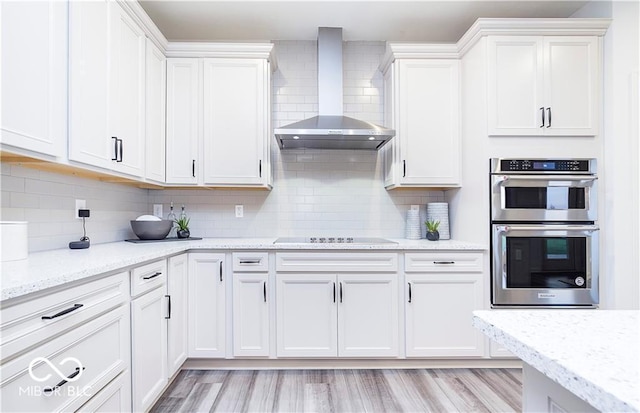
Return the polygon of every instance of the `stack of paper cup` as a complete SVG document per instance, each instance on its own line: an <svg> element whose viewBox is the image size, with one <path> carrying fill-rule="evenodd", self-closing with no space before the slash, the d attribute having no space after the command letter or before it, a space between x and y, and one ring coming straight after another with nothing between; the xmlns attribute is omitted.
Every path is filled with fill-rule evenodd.
<svg viewBox="0 0 640 413"><path fill-rule="evenodd" d="M412 240L421 239L421 230L419 212L418 210L407 210L406 231L406 238Z"/></svg>
<svg viewBox="0 0 640 413"><path fill-rule="evenodd" d="M450 239L449 219L448 208L448 203L444 202L436 202L432 203L427 203L427 221L440 221L439 228L438 226L439 238L442 240L446 240Z"/></svg>

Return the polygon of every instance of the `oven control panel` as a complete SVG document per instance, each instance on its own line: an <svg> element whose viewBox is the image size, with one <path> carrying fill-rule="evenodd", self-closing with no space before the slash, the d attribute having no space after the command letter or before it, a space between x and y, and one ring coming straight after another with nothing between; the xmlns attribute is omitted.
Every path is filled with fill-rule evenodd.
<svg viewBox="0 0 640 413"><path fill-rule="evenodd" d="M591 159L492 159L492 169L493 173L514 172L557 173L595 173L595 160Z"/></svg>

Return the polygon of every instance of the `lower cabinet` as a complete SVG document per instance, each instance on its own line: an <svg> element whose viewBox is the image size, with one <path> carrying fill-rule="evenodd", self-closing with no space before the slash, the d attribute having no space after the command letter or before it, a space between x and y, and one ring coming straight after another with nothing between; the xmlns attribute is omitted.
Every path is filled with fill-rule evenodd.
<svg viewBox="0 0 640 413"><path fill-rule="evenodd" d="M133 411L144 411L150 408L157 397L161 393L168 381L167 368L167 323L165 318L167 314L167 307L165 295L165 282L158 286L149 291L142 291L140 296L134 297L131 303L132 335L132 381ZM164 272L157 277L166 279L166 261L163 260ZM135 268L131 273L132 280L137 277ZM140 276L140 278L152 277L156 270L150 274Z"/></svg>
<svg viewBox="0 0 640 413"><path fill-rule="evenodd" d="M395 357L399 355L398 338L399 332L397 274L276 274L277 314L277 357Z"/></svg>
<svg viewBox="0 0 640 413"><path fill-rule="evenodd" d="M226 328L225 293L226 275L224 262L226 254L220 253L189 253L188 320L188 357L205 358L226 357L225 333Z"/></svg>
<svg viewBox="0 0 640 413"><path fill-rule="evenodd" d="M95 400L119 377L123 377L125 383L115 412L131 410L131 401L129 388L130 332L130 317L128 304L128 280L126 271L52 293L38 294L28 300L19 300L15 303L10 300L1 302L0 347L0 411L6 412L77 411Z"/></svg>
<svg viewBox="0 0 640 413"><path fill-rule="evenodd" d="M82 406L80 411L85 412L107 413L116 412L125 412L131 409L131 380L130 372L127 370L115 378L105 387L92 397L89 402Z"/></svg>
<svg viewBox="0 0 640 413"><path fill-rule="evenodd" d="M178 370L187 358L187 310L188 254L183 254L164 260L160 260L131 270L132 299L131 303L132 337L132 377L133 411L145 411L150 408L167 385L168 381Z"/></svg>
<svg viewBox="0 0 640 413"><path fill-rule="evenodd" d="M482 253L470 252L451 252L405 253L405 285L406 357L482 357L484 353L484 338L480 332L472 326L472 311L483 308L484 296L482 265Z"/></svg>
<svg viewBox="0 0 640 413"><path fill-rule="evenodd" d="M188 295L188 254L182 254L168 259L168 272L166 298L168 299L167 330L167 351L168 369L167 374L170 379L179 369L187 358L188 346L188 303L187 299Z"/></svg>

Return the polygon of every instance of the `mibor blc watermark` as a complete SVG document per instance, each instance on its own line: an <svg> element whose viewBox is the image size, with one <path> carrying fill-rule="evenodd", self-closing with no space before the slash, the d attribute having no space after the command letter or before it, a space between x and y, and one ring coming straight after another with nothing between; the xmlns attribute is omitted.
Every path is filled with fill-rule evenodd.
<svg viewBox="0 0 640 413"><path fill-rule="evenodd" d="M19 387L19 396L47 397L52 396L75 397L82 395L91 396L91 386L78 386L72 384L80 379L85 368L77 358L73 357L67 357L59 362L60 369L55 365L46 357L36 357L30 362L28 370L29 375L37 384ZM43 370L36 371L37 367L43 363L46 364L52 372L43 371ZM55 379L54 374L58 376L60 381L52 385L51 382ZM69 373L65 373L61 370L68 371L72 371Z"/></svg>

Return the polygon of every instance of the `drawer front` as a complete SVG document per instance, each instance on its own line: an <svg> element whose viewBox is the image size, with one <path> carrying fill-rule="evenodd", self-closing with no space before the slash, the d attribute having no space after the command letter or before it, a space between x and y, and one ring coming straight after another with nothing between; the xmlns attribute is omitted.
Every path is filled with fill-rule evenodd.
<svg viewBox="0 0 640 413"><path fill-rule="evenodd" d="M131 408L131 388L130 375L128 369L117 377L98 393L92 397L90 401L81 407L81 411L86 413L101 412L109 413L118 412L128 412Z"/></svg>
<svg viewBox="0 0 640 413"><path fill-rule="evenodd" d="M405 253L405 272L483 272L483 253L479 252L440 252L410 253Z"/></svg>
<svg viewBox="0 0 640 413"><path fill-rule="evenodd" d="M127 306L122 306L30 351L0 367L2 381L0 385L2 396L1 411L22 412L72 411L79 408L123 371L128 370L130 354L129 345L129 312Z"/></svg>
<svg viewBox="0 0 640 413"><path fill-rule="evenodd" d="M398 255L394 253L276 253L276 271L281 272L392 272L398 271Z"/></svg>
<svg viewBox="0 0 640 413"><path fill-rule="evenodd" d="M233 253L233 272L268 272L268 253L264 252L243 252L241 253Z"/></svg>
<svg viewBox="0 0 640 413"><path fill-rule="evenodd" d="M134 297L156 288L162 285L166 282L167 266L166 260L160 260L149 264L135 268L131 270L131 296Z"/></svg>
<svg viewBox="0 0 640 413"><path fill-rule="evenodd" d="M45 295L2 308L0 333L2 340L0 347L3 363L17 355L30 349L62 333L78 326L116 307L121 305L129 300L129 276L127 272L123 272L87 283L75 286L65 290Z"/></svg>

